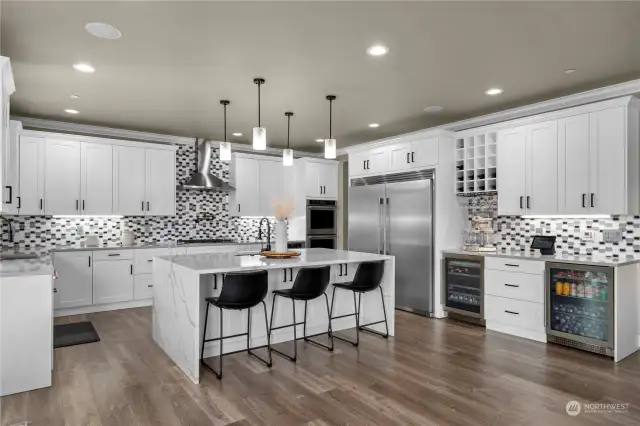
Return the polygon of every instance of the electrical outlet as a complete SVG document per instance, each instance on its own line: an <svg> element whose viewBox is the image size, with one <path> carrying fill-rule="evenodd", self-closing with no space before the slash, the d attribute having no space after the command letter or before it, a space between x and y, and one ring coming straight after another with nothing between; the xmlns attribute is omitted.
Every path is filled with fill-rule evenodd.
<svg viewBox="0 0 640 426"><path fill-rule="evenodd" d="M582 240L585 241L593 242L595 239L595 232L592 230L584 230L582 234Z"/></svg>
<svg viewBox="0 0 640 426"><path fill-rule="evenodd" d="M604 242L609 243L619 242L622 238L622 231L618 229L611 229L607 230L602 230L603 240Z"/></svg>

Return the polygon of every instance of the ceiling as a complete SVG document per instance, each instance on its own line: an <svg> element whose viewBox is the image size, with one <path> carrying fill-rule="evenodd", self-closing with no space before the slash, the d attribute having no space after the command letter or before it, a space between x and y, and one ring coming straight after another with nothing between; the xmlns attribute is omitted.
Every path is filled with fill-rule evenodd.
<svg viewBox="0 0 640 426"><path fill-rule="evenodd" d="M640 3L636 2L500 2L494 3L472 2L223 2L39 2L2 0L1 5L1 54L11 58L17 87L11 106L13 114L183 136L223 139L221 98L232 101L228 108L228 140L248 143L257 119L257 87L252 81L255 76L267 79L262 91L262 123L267 129L269 147L286 145L286 111L293 111L290 140L293 148L312 152L323 147L314 140L328 136L328 94L338 95L334 105L333 133L339 148L640 77ZM110 23L122 31L123 37L115 42L92 37L83 28L88 22ZM377 42L389 46L390 52L384 57L368 57L366 49ZM96 67L95 74L83 74L72 69L72 63L86 61ZM502 96L486 97L485 89L495 86L505 89ZM422 111L427 105L443 105L444 111L430 115ZM75 117L62 112L67 107L81 112ZM576 68L576 73L564 74L566 68ZM367 126L372 122L381 124L376 130ZM242 132L244 137L233 137L230 132ZM71 100L70 94L79 94L81 99Z"/></svg>

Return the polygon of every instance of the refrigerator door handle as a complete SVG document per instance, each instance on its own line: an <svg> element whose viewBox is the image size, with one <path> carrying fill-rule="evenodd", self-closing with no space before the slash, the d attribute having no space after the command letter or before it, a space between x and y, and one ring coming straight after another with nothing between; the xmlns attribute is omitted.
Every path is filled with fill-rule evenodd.
<svg viewBox="0 0 640 426"><path fill-rule="evenodd" d="M390 230L390 202L389 198L386 198L385 222L385 240L384 244L385 250L385 254L389 255L390 253L390 243L391 239Z"/></svg>
<svg viewBox="0 0 640 426"><path fill-rule="evenodd" d="M381 249L381 243L383 239L383 237L380 231L385 232L383 231L382 220L383 222L382 213L382 209L384 201L384 199L383 198L379 198L378 211L378 250L377 250L379 254L383 254L383 249Z"/></svg>

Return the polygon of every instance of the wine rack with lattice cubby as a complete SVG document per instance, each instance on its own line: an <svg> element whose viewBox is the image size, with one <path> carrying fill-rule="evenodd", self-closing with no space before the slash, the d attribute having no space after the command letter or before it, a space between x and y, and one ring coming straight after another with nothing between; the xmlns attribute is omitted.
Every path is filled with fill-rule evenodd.
<svg viewBox="0 0 640 426"><path fill-rule="evenodd" d="M455 191L457 195L467 196L478 194L497 194L497 132L487 132L468 136L455 137Z"/></svg>

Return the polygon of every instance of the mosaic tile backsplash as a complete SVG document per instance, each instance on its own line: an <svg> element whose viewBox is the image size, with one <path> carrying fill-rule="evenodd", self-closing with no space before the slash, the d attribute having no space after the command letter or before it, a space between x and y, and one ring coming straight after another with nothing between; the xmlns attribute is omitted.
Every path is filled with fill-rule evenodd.
<svg viewBox="0 0 640 426"><path fill-rule="evenodd" d="M628 258L629 257L640 258L640 216L614 216L604 219L587 219L555 218L551 219L525 218L517 216L497 216L498 195L459 198L463 208L468 209L469 217L476 215L495 218L494 227L496 231L495 242L498 250L511 250L528 251L534 235L556 235L556 251L560 253L593 255ZM617 242L603 242L602 230L618 229L622 232L622 239ZM582 233L587 230L595 231L595 241L581 241Z"/></svg>
<svg viewBox="0 0 640 426"><path fill-rule="evenodd" d="M171 243L178 239L197 238L228 238L244 242L257 241L259 219L231 217L228 212L229 200L227 193L178 189L176 199L176 216L132 217L55 217L33 216L9 216L17 231L14 236L15 245L9 241L9 229L6 222L2 222L2 247L19 249L44 248L82 242L86 234L97 234L101 244L120 242L122 230L132 230L136 237L136 243ZM181 144L176 154L176 172L178 185L185 183L195 168L195 147ZM211 171L228 182L229 174L228 163L219 161L217 149L211 160Z"/></svg>

